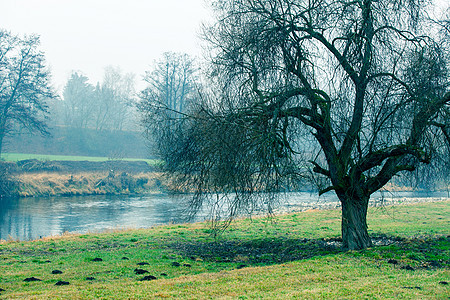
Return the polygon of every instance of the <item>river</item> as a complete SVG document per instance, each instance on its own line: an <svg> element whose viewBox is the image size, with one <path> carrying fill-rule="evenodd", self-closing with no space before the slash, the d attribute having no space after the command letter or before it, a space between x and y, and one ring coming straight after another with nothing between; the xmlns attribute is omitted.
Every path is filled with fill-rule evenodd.
<svg viewBox="0 0 450 300"><path fill-rule="evenodd" d="M21 198L0 202L0 240L29 240L58 235L68 232L84 233L89 232L100 232L113 229L144 228L164 224L186 222L182 196L173 196L162 194L157 195L135 196L92 196L70 197L49 197ZM308 209L334 208L340 205L333 193L320 197L313 193L302 192L300 193L289 193L282 197L277 212L287 212L302 211ZM378 193L372 197L372 205L446 200L450 199L447 192L435 193L400 192L395 194L387 193ZM201 221L207 218L207 212L202 212L193 221Z"/></svg>

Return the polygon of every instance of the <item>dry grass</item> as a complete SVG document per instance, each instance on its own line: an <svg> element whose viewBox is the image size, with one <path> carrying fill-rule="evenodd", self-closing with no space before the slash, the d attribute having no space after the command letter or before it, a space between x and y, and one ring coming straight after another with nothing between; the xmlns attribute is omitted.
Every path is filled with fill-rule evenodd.
<svg viewBox="0 0 450 300"><path fill-rule="evenodd" d="M19 175L15 178L19 181L19 196L23 197L38 196L56 196L60 195L64 196L85 195L118 194L124 194L157 191L160 187L160 173L154 173L124 174L113 176L104 172L98 173L82 173L72 174L50 173L28 173Z"/></svg>

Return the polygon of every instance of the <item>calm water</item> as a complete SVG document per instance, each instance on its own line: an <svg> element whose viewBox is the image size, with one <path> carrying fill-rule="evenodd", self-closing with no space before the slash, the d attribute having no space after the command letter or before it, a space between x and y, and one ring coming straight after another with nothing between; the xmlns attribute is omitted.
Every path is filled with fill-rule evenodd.
<svg viewBox="0 0 450 300"><path fill-rule="evenodd" d="M10 238L24 240L35 239L41 237L61 234L65 232L98 232L109 229L126 228L143 228L161 224L186 222L183 206L183 198L165 195L152 195L143 197L129 196L100 196L33 198L21 198L8 201L0 202L0 239L6 240ZM331 193L327 196L318 198L315 194L307 193L291 193L281 200L280 206L282 211L297 211L311 208L334 207L338 205L336 197ZM418 197L447 197L447 193L422 194ZM405 199L418 196L417 194L403 193L395 196L399 199ZM195 221L207 219L207 213L200 214ZM379 195L373 198L378 199Z"/></svg>

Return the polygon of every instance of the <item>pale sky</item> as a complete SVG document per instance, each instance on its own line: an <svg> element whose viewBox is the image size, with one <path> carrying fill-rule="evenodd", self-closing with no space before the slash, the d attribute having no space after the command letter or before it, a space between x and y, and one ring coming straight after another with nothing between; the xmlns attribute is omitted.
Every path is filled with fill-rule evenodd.
<svg viewBox="0 0 450 300"><path fill-rule="evenodd" d="M72 70L80 71L89 78L93 84L102 80L105 67L109 65L121 67L122 71L136 73L136 80L140 81L146 70L150 70L152 63L161 57L162 53L169 51L187 53L195 56L201 54L199 33L202 21L207 19L210 11L205 0L0 0L0 27L19 35L36 33L41 36L41 48L44 52L53 76L54 86L61 92ZM142 81L137 88L144 87Z"/></svg>
<svg viewBox="0 0 450 300"><path fill-rule="evenodd" d="M202 54L199 35L201 23L209 18L210 11L205 0L0 0L0 27L10 31L14 34L38 34L41 38L41 48L45 53L48 65L52 71L54 86L61 92L72 70L79 71L90 78L91 83L102 81L104 69L108 65L119 66L123 72L130 72L136 75L138 90L146 86L141 79L146 70L150 70L153 62L161 57L162 53L169 51L186 53L196 56ZM448 0L437 0L441 7L448 7Z"/></svg>

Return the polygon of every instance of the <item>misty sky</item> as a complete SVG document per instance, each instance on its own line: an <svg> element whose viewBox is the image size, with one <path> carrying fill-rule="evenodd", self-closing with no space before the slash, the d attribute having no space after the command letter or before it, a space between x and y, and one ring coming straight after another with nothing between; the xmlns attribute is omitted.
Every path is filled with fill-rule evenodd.
<svg viewBox="0 0 450 300"><path fill-rule="evenodd" d="M119 66L125 72L135 73L137 81L140 81L145 71L149 70L154 60L159 59L164 52L169 51L181 52L196 55L201 55L199 34L201 22L208 18L209 10L204 0L0 0L1 5L0 16L0 27L19 35L37 33L41 38L41 49L45 52L47 63L51 69L55 86L61 92L72 70L78 70L90 78L92 83L102 80L104 69L107 65ZM142 82L137 86L142 89Z"/></svg>
<svg viewBox="0 0 450 300"><path fill-rule="evenodd" d="M0 27L11 31L15 34L28 34L35 33L41 36L41 49L45 52L48 64L52 71L55 87L61 92L72 70L80 71L91 79L92 84L102 80L104 69L107 65L119 66L125 72L135 72L139 90L146 86L140 81L145 71L150 69L153 62L161 57L162 53L170 51L187 53L193 55L201 55L199 32L202 21L208 19L210 10L204 0L0 0ZM441 7L449 7L448 0L437 0Z"/></svg>

